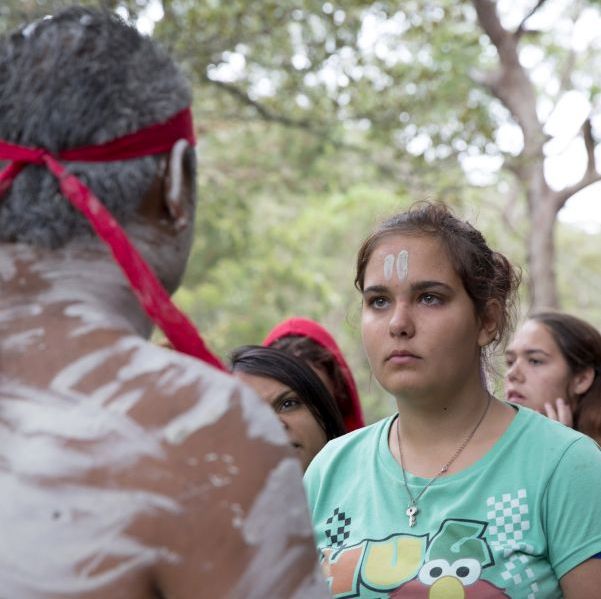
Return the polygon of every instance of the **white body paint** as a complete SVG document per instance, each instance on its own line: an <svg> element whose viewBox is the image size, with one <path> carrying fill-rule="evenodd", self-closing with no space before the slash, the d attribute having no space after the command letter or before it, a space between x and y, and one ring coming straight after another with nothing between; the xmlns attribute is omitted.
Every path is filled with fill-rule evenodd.
<svg viewBox="0 0 601 599"><path fill-rule="evenodd" d="M397 274L399 281L403 281L407 278L408 272L408 263L409 255L407 250L401 250L398 255L396 264L396 268Z"/></svg>
<svg viewBox="0 0 601 599"><path fill-rule="evenodd" d="M390 281L392 278L394 268L395 258L394 254L389 254L385 256L384 263L384 277L386 281Z"/></svg>
<svg viewBox="0 0 601 599"><path fill-rule="evenodd" d="M281 462L277 468L273 470L261 495L257 497L245 519L242 528L244 536L248 543L257 546L259 549L246 573L238 582L235 592L244 597L244 589L252 589L252 596L258 599L269 596L268 581L261 574L270 569L277 579L283 577L288 566L281 558L286 546L286 536L295 537L302 533L307 510L306 505L299 505L295 500L295 492L287 483L291 476L296 476L301 467L297 460L289 459ZM308 575L290 596L307 597L319 596L324 581L317 570ZM270 525L275 525L284 533L275 543L268 540L266 533ZM262 578L266 587L260 587Z"/></svg>
<svg viewBox="0 0 601 599"><path fill-rule="evenodd" d="M401 250L396 257L394 254L388 254L384 257L383 268L384 279L387 281L391 281L395 271L400 282L405 280L408 274L408 265L409 255L407 250Z"/></svg>
<svg viewBox="0 0 601 599"><path fill-rule="evenodd" d="M195 599L203 585L215 585L215 554L206 538L227 539L233 574L225 581L228 591L212 590L211 595L243 598L270 596L281 580L311 571L300 588L296 581L289 595L308 588L310 597L327 597L322 581L308 568L315 556L301 481L300 465L295 459L282 457L288 450L287 435L267 405L234 379L196 360L148 343L137 334L149 327L116 266L79 257L76 252L65 250L61 260L41 260L23 247L11 247L7 254L0 245L0 405L0 596L23 599L48 599L85 595L86 599L152 599L147 573L163 568L185 568L188 580L199 581L167 595ZM191 568L185 565L190 539L197 539L200 556ZM174 536L162 538L156 531L171 527ZM33 294L20 282L28 278Z"/></svg>

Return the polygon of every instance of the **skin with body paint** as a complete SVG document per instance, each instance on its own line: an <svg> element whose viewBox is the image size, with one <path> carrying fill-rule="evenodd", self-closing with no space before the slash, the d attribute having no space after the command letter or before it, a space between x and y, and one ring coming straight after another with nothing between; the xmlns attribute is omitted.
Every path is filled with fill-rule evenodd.
<svg viewBox="0 0 601 599"><path fill-rule="evenodd" d="M91 243L52 251L7 244L0 246L3 264L0 303L0 433L2 440L0 523L3 533L0 586L7 597L150 598L160 596L195 598L199 596L264 597L305 589L307 596L320 596L311 531L303 496L298 462L292 458L285 435L267 406L231 378L195 360L150 344L139 335L151 329L121 274L98 244ZM146 233L156 247L168 241L158 228Z"/></svg>
<svg viewBox="0 0 601 599"><path fill-rule="evenodd" d="M0 597L26 599L160 599L300 597L327 597L319 571L302 483L300 466L275 415L249 388L202 362L148 342L152 326L107 249L97 239L80 236L53 250L12 242L0 243L0 404ZM185 267L193 234L194 180L185 165L186 141L180 140L161 159L155 178L134 217L124 223L126 232L169 291L176 289Z"/></svg>

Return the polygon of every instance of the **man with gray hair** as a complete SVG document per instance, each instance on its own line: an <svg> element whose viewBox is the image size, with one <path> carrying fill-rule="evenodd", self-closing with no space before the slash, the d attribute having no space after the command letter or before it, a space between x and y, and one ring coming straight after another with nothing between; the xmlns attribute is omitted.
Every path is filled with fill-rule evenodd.
<svg viewBox="0 0 601 599"><path fill-rule="evenodd" d="M74 7L26 27L0 41L0 311L0 596L8 598L222 598L325 597L302 487L300 465L288 448L286 436L267 406L227 374L168 296L179 286L191 245L195 202L195 161L189 85L170 59L156 44L110 13ZM154 321L182 354L147 342Z"/></svg>

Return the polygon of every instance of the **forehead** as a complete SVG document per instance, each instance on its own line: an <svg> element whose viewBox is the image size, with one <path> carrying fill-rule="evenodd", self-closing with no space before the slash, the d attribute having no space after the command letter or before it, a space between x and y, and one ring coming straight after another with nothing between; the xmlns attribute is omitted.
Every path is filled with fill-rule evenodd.
<svg viewBox="0 0 601 599"><path fill-rule="evenodd" d="M459 277L455 271L444 245L440 239L430 235L390 234L381 239L374 248L366 267L366 277L372 278L384 275L388 279L391 269L391 261L398 261L400 256L405 263L405 268L408 278L413 279L434 278L438 280L442 277L447 283L449 278L459 281Z"/></svg>
<svg viewBox="0 0 601 599"><path fill-rule="evenodd" d="M273 378L250 374L237 371L239 372L234 372L235 377L252 388L262 399L269 400L274 398L287 391L292 390L288 386Z"/></svg>
<svg viewBox="0 0 601 599"><path fill-rule="evenodd" d="M527 320L516 332L508 348L513 351L526 350L541 349L549 353L560 351L549 329L543 324L534 320Z"/></svg>

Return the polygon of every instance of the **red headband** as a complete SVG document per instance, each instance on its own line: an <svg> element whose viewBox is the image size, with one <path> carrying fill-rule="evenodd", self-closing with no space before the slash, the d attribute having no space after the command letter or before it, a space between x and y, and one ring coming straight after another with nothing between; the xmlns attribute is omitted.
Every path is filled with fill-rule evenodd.
<svg viewBox="0 0 601 599"><path fill-rule="evenodd" d="M0 195L7 190L21 170L28 164L45 165L57 177L62 192L76 209L84 215L100 238L108 245L116 261L123 271L146 313L163 332L176 350L198 358L221 370L226 370L219 359L208 349L199 333L191 322L175 305L150 268L127 237L124 231L101 202L78 178L68 172L60 161L95 162L117 161L169 152L178 139L185 139L193 146L195 142L191 111L188 107L162 123L153 125L103 144L62 151L55 155L41 148L32 148L0 141L0 160L10 160L10 164L0 172Z"/></svg>

